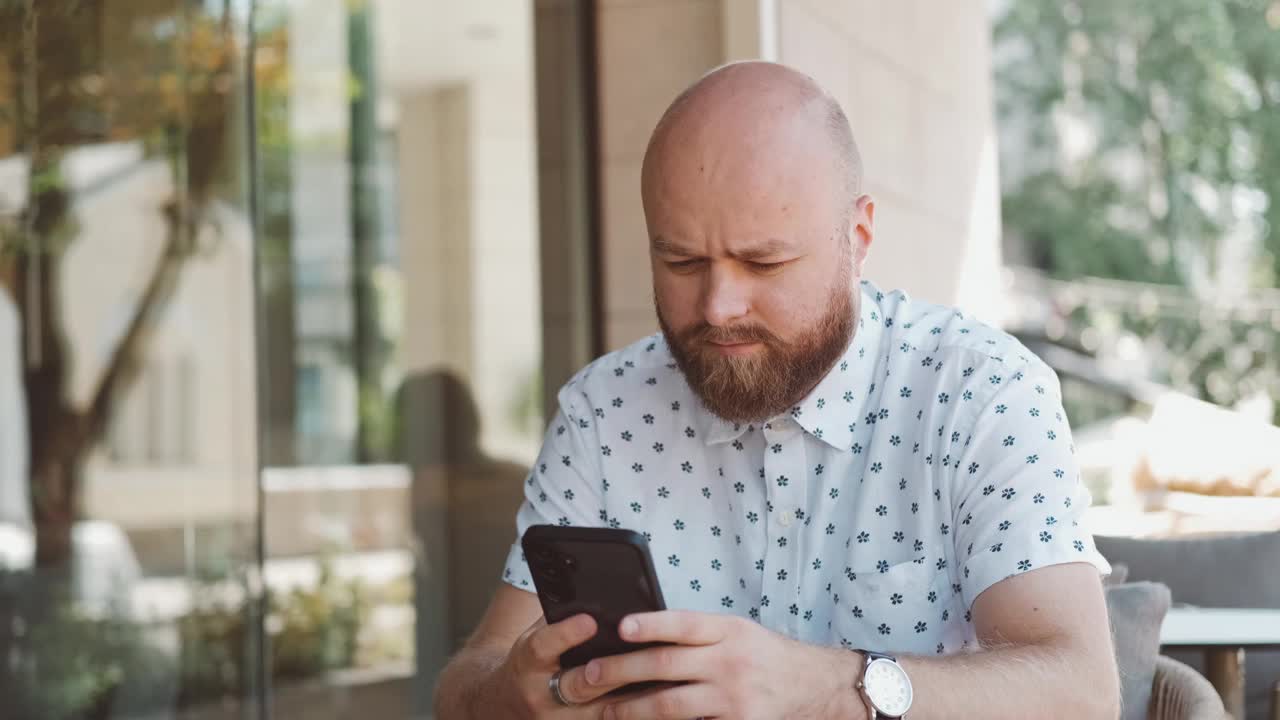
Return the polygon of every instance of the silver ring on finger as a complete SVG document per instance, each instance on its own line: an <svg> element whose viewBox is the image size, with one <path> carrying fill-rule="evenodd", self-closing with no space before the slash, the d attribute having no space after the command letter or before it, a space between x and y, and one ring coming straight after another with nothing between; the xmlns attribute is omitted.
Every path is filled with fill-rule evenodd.
<svg viewBox="0 0 1280 720"><path fill-rule="evenodd" d="M549 689L553 699L560 705L566 707L576 705L563 695L561 687L561 678L564 670L557 670L549 677Z"/></svg>

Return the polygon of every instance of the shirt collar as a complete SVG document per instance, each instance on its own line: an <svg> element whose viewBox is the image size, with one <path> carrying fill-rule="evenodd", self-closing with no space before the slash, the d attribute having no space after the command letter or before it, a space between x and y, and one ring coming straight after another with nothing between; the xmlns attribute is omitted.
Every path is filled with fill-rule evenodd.
<svg viewBox="0 0 1280 720"><path fill-rule="evenodd" d="M874 390L873 375L886 320L876 298L867 289L875 289L864 281L860 286L859 318L853 337L842 356L817 385L789 414L805 431L838 450L850 450L856 424L862 420L855 415ZM707 445L723 444L737 439L755 425L724 420L704 409L704 438Z"/></svg>

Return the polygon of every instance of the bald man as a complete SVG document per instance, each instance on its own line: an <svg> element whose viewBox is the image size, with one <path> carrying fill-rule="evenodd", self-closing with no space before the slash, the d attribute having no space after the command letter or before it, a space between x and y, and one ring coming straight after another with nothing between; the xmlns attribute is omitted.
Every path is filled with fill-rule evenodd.
<svg viewBox="0 0 1280 720"><path fill-rule="evenodd" d="M861 278L873 237L874 202L862 190L861 164L849 124L838 104L808 77L779 65L757 62L728 65L709 74L676 99L653 132L641 175L659 334L593 362L565 386L518 516L518 531L540 523L631 528L648 537L669 611L626 617L618 629L625 640L669 644L561 669L557 658L597 632L589 615L546 625L518 542L512 549L503 580L478 630L442 675L436 701L439 718L762 718L1116 718L1118 683L1101 583L1109 569L1078 520L1090 501L1078 475L1056 376L1017 341L954 310L879 291ZM672 683L642 693L609 697L614 688L648 679Z"/></svg>

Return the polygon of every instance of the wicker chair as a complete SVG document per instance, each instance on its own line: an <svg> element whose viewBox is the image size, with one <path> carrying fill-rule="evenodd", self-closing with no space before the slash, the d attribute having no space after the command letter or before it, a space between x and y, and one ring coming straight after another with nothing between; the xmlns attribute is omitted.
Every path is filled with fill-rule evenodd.
<svg viewBox="0 0 1280 720"><path fill-rule="evenodd" d="M1220 697L1208 680L1193 669L1166 656L1158 656L1147 720L1230 720Z"/></svg>

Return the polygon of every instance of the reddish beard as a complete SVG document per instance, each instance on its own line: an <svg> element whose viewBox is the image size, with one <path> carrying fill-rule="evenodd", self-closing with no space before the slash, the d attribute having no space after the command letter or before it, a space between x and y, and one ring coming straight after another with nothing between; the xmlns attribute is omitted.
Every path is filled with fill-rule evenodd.
<svg viewBox="0 0 1280 720"><path fill-rule="evenodd" d="M659 307L657 312L660 325L672 354L690 387L709 411L726 420L734 422L753 422L769 419L795 406L816 386L844 353L853 335L855 306L847 285L839 284L830 299L826 313L811 327L790 343L783 341L767 329L751 323L729 327L714 327L704 322L676 333L668 325ZM723 345L742 343L760 343L762 351L740 356L728 355L714 348L713 343Z"/></svg>

